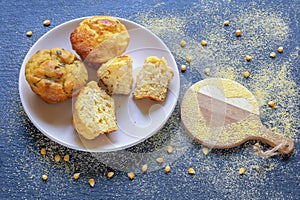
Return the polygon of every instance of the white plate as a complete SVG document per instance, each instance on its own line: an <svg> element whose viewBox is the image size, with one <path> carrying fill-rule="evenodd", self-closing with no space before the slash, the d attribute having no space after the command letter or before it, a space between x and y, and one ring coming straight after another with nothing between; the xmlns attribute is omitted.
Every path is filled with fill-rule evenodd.
<svg viewBox="0 0 300 200"><path fill-rule="evenodd" d="M131 38L129 45L125 54L129 54L133 59L133 73L134 77L143 63L145 58L151 55L165 58L170 66L174 69L175 74L169 86L169 90L165 102L159 103L149 100L133 100L132 95L120 97L115 96L117 120L119 130L113 133L102 135L93 140L85 140L77 134L72 125L72 99L66 101L55 105L48 104L41 100L37 95L33 93L25 78L25 66L29 58L37 51L41 49L47 49L55 47L60 47L75 53L72 49L69 38L71 33L84 18L79 18L62 24L54 28L41 37L32 47L27 54L24 60L20 71L19 80L19 89L21 101L25 111L32 122L43 134L60 144L77 150L95 152L106 152L124 149L140 143L154 134L164 125L172 113L177 103L180 87L180 82L179 75L176 63L168 47L154 34L142 26L130 21L118 18L127 28ZM98 81L96 77L96 72L89 69L89 79Z"/></svg>

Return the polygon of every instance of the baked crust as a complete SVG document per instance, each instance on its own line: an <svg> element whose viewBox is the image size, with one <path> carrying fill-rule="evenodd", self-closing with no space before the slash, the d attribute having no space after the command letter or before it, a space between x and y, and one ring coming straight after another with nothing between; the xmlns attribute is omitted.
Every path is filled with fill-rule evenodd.
<svg viewBox="0 0 300 200"><path fill-rule="evenodd" d="M130 37L126 28L119 20L113 17L107 16L93 16L82 21L74 31L70 34L70 39L72 47L85 63L89 65L95 66L98 68L101 64L106 62L110 59L123 54L126 50L129 43Z"/></svg>
<svg viewBox="0 0 300 200"><path fill-rule="evenodd" d="M36 52L28 61L25 68L25 75L26 79L30 86L33 92L34 92L46 102L52 104L58 103L72 97L77 94L81 88L85 85L88 78L87 70L83 62L78 59L74 54L67 50L60 48L54 48L50 49L43 49Z"/></svg>

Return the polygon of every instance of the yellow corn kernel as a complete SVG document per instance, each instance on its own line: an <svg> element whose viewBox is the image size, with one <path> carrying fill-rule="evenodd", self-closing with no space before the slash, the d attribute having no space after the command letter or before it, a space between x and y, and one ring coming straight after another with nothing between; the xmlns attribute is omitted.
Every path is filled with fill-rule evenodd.
<svg viewBox="0 0 300 200"><path fill-rule="evenodd" d="M43 176L42 174L42 179L43 181L47 181L48 180L48 176L44 174Z"/></svg>
<svg viewBox="0 0 300 200"><path fill-rule="evenodd" d="M78 180L80 176L80 173L75 173L73 176L73 178L74 180Z"/></svg>
<svg viewBox="0 0 300 200"><path fill-rule="evenodd" d="M185 72L187 68L186 69L186 65L181 65L181 71L184 72Z"/></svg>
<svg viewBox="0 0 300 200"><path fill-rule="evenodd" d="M67 162L70 160L70 156L68 154L64 156L64 161Z"/></svg>
<svg viewBox="0 0 300 200"><path fill-rule="evenodd" d="M43 23L44 26L49 26L51 24L50 20L45 20Z"/></svg>
<svg viewBox="0 0 300 200"><path fill-rule="evenodd" d="M230 22L231 21L226 20L225 22L224 20L224 26L229 26Z"/></svg>
<svg viewBox="0 0 300 200"><path fill-rule="evenodd" d="M269 107L274 108L276 103L273 101L269 101L268 104Z"/></svg>
<svg viewBox="0 0 300 200"><path fill-rule="evenodd" d="M161 157L160 157L156 159L157 162L161 164L162 162L163 164L164 159Z"/></svg>
<svg viewBox="0 0 300 200"><path fill-rule="evenodd" d="M183 39L180 43L181 48L182 47L185 47L186 45L186 43Z"/></svg>
<svg viewBox="0 0 300 200"><path fill-rule="evenodd" d="M192 60L193 59L189 56L187 57L186 58L186 62L190 63Z"/></svg>
<svg viewBox="0 0 300 200"><path fill-rule="evenodd" d="M61 161L59 160L61 159L59 154L57 154L54 156L54 160L57 162Z"/></svg>
<svg viewBox="0 0 300 200"><path fill-rule="evenodd" d="M92 188L93 186L94 188L95 182L96 181L92 178L91 177L88 181L88 182Z"/></svg>
<svg viewBox="0 0 300 200"><path fill-rule="evenodd" d="M209 68L205 68L204 71L205 75L209 76L211 71L211 69Z"/></svg>
<svg viewBox="0 0 300 200"><path fill-rule="evenodd" d="M107 176L109 179L113 177L114 176L114 172L109 172L108 171Z"/></svg>
<svg viewBox="0 0 300 200"><path fill-rule="evenodd" d="M42 148L40 151L40 152L42 155L46 155L46 148Z"/></svg>
<svg viewBox="0 0 300 200"><path fill-rule="evenodd" d="M243 75L244 75L244 78L249 78L250 76L250 72L249 71L245 71Z"/></svg>
<svg viewBox="0 0 300 200"><path fill-rule="evenodd" d="M33 31L30 31L26 32L26 35L29 37L31 37L33 33L31 32Z"/></svg>
<svg viewBox="0 0 300 200"><path fill-rule="evenodd" d="M244 169L243 167L239 169L239 174L242 175L245 173L245 167Z"/></svg>
<svg viewBox="0 0 300 200"><path fill-rule="evenodd" d="M171 146L167 146L167 151L168 153L172 153L173 151L173 147Z"/></svg>
<svg viewBox="0 0 300 200"><path fill-rule="evenodd" d="M241 30L236 30L236 35L237 37L241 36Z"/></svg>
<svg viewBox="0 0 300 200"><path fill-rule="evenodd" d="M252 57L248 55L246 55L245 60L248 61L252 60Z"/></svg>
<svg viewBox="0 0 300 200"><path fill-rule="evenodd" d="M135 175L133 172L129 172L128 175L129 179L132 180L134 179Z"/></svg>
<svg viewBox="0 0 300 200"><path fill-rule="evenodd" d="M203 46L207 46L207 41L203 40L201 42L202 47Z"/></svg>
<svg viewBox="0 0 300 200"><path fill-rule="evenodd" d="M280 53L284 52L283 51L283 47L278 47L277 51Z"/></svg>
<svg viewBox="0 0 300 200"><path fill-rule="evenodd" d="M146 172L148 168L147 164L144 164L142 167L142 172L145 173Z"/></svg>
<svg viewBox="0 0 300 200"><path fill-rule="evenodd" d="M195 170L192 168L190 168L189 167L188 172L190 175L194 175L195 174Z"/></svg>
<svg viewBox="0 0 300 200"><path fill-rule="evenodd" d="M270 55L271 58L275 58L276 57L276 53L275 52L271 52Z"/></svg>
<svg viewBox="0 0 300 200"><path fill-rule="evenodd" d="M169 167L168 164L165 168L165 172L168 173L171 171L170 165Z"/></svg>

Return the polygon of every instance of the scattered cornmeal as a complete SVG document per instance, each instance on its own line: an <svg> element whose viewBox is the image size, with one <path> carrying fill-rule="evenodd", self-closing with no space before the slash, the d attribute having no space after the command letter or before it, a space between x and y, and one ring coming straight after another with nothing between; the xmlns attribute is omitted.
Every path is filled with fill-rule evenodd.
<svg viewBox="0 0 300 200"><path fill-rule="evenodd" d="M73 176L73 178L74 180L78 180L80 176L80 173L75 173Z"/></svg>
<svg viewBox="0 0 300 200"><path fill-rule="evenodd" d="M64 156L64 160L65 162L69 162L70 158L70 156L68 154Z"/></svg>
<svg viewBox="0 0 300 200"><path fill-rule="evenodd" d="M186 58L186 62L190 63L192 60L193 59L189 56Z"/></svg>
<svg viewBox="0 0 300 200"><path fill-rule="evenodd" d="M240 30L236 30L236 35L237 37L241 36L241 31Z"/></svg>
<svg viewBox="0 0 300 200"><path fill-rule="evenodd" d="M209 76L211 71L210 68L205 68L204 71L205 75Z"/></svg>
<svg viewBox="0 0 300 200"><path fill-rule="evenodd" d="M46 155L46 148L42 148L40 151L40 152L42 155Z"/></svg>
<svg viewBox="0 0 300 200"><path fill-rule="evenodd" d="M248 55L246 55L245 60L247 61L251 61L252 59L252 57Z"/></svg>
<svg viewBox="0 0 300 200"><path fill-rule="evenodd" d="M239 174L242 175L245 173L245 167L244 169L243 167L239 169Z"/></svg>
<svg viewBox="0 0 300 200"><path fill-rule="evenodd" d="M209 149L205 147L203 147L202 150L203 154L206 155L209 153Z"/></svg>
<svg viewBox="0 0 300 200"><path fill-rule="evenodd" d="M171 169L169 165L168 164L165 168L165 172L168 173L172 170Z"/></svg>
<svg viewBox="0 0 300 200"><path fill-rule="evenodd" d="M182 47L185 47L186 45L186 43L183 39L180 43L181 48Z"/></svg>
<svg viewBox="0 0 300 200"><path fill-rule="evenodd" d="M249 78L250 76L250 72L249 71L245 71L243 75L244 75L244 78Z"/></svg>
<svg viewBox="0 0 300 200"><path fill-rule="evenodd" d="M190 175L194 175L195 174L195 170L192 168L190 168L189 167L188 172Z"/></svg>
<svg viewBox="0 0 300 200"><path fill-rule="evenodd" d="M50 20L45 20L43 23L44 26L49 26L51 24Z"/></svg>
<svg viewBox="0 0 300 200"><path fill-rule="evenodd" d="M167 151L168 153L172 153L173 151L173 147L171 146L167 146Z"/></svg>
<svg viewBox="0 0 300 200"><path fill-rule="evenodd" d="M201 42L202 47L203 46L207 46L207 41L203 40Z"/></svg>
<svg viewBox="0 0 300 200"><path fill-rule="evenodd" d="M135 175L133 172L129 172L128 175L129 179L132 180L134 179Z"/></svg>
<svg viewBox="0 0 300 200"><path fill-rule="evenodd" d="M60 160L60 156L61 155L57 154L54 156L54 160L57 162L61 161Z"/></svg>
<svg viewBox="0 0 300 200"><path fill-rule="evenodd" d="M160 157L155 160L159 163L163 163L163 161L164 161L162 157Z"/></svg>
<svg viewBox="0 0 300 200"><path fill-rule="evenodd" d="M224 26L229 26L230 22L231 21L226 20L225 22L224 20Z"/></svg>
<svg viewBox="0 0 300 200"><path fill-rule="evenodd" d="M274 108L275 106L275 102L273 101L269 101L268 104L269 107Z"/></svg>
<svg viewBox="0 0 300 200"><path fill-rule="evenodd" d="M30 31L26 32L26 35L29 37L31 37L33 33L31 32L33 31Z"/></svg>
<svg viewBox="0 0 300 200"><path fill-rule="evenodd" d="M88 181L88 182L92 188L93 186L94 188L95 182L96 181L92 178L91 177Z"/></svg>
<svg viewBox="0 0 300 200"><path fill-rule="evenodd" d="M109 172L108 171L107 176L109 179L113 177L114 176L114 172Z"/></svg>
<svg viewBox="0 0 300 200"><path fill-rule="evenodd" d="M184 72L185 72L187 68L186 69L186 65L181 65L181 71Z"/></svg>
<svg viewBox="0 0 300 200"><path fill-rule="evenodd" d="M145 173L148 169L148 167L145 163L142 167L142 172Z"/></svg>
<svg viewBox="0 0 300 200"><path fill-rule="evenodd" d="M43 176L42 174L42 179L43 181L47 181L48 180L48 176L44 174Z"/></svg>
<svg viewBox="0 0 300 200"><path fill-rule="evenodd" d="M275 52L271 52L270 55L271 58L275 58L276 57L276 53Z"/></svg>
<svg viewBox="0 0 300 200"><path fill-rule="evenodd" d="M278 47L277 51L280 53L284 52L283 51L283 47Z"/></svg>

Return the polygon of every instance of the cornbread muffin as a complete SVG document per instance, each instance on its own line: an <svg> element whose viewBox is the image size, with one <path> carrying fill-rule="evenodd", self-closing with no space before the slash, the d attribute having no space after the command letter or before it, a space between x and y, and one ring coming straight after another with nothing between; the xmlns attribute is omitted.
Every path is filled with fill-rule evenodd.
<svg viewBox="0 0 300 200"><path fill-rule="evenodd" d="M110 95L114 94L118 94L129 95L131 91L133 81L132 70L132 65L133 61L131 57L129 55L126 55L122 56L116 57L103 64L97 71L97 75L102 83L106 86L107 91Z"/></svg>
<svg viewBox="0 0 300 200"><path fill-rule="evenodd" d="M82 21L75 30L71 33L70 38L71 43L73 48L85 63L87 63L98 68L101 64L106 62L110 59L121 55L125 52L127 47L129 43L130 37L125 26L117 19L113 17L107 16L93 16Z"/></svg>
<svg viewBox="0 0 300 200"><path fill-rule="evenodd" d="M136 78L136 85L133 92L133 97L136 99L148 98L157 101L161 102L165 100L167 94L169 82L170 82L174 75L173 70L169 66L164 58L159 58L155 56L151 56L146 58L144 63L142 67L138 72Z"/></svg>
<svg viewBox="0 0 300 200"><path fill-rule="evenodd" d="M103 89L99 87L97 82L91 81L81 90L77 98L76 97L75 105L73 113L73 124L78 133L87 139L92 139L96 138L99 134L109 133L118 130L115 113L115 107L113 98L106 93Z"/></svg>
<svg viewBox="0 0 300 200"><path fill-rule="evenodd" d="M78 59L74 54L67 50L60 48L53 48L51 49L43 49L36 52L28 61L25 68L25 75L26 79L30 86L32 90L46 102L52 104L60 102L72 97L77 94L81 88L85 85L88 78L87 70L83 62Z"/></svg>

